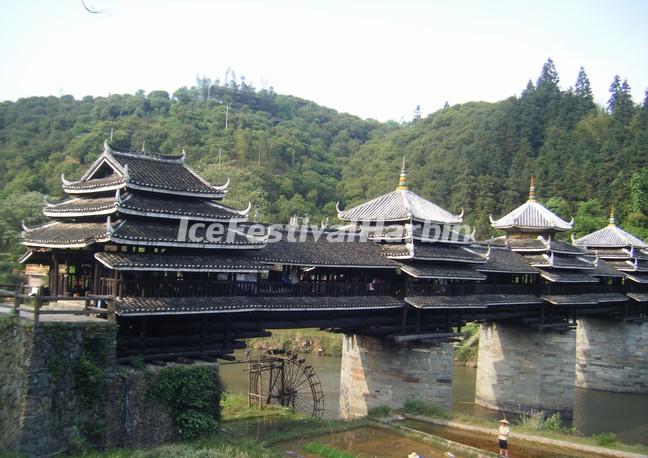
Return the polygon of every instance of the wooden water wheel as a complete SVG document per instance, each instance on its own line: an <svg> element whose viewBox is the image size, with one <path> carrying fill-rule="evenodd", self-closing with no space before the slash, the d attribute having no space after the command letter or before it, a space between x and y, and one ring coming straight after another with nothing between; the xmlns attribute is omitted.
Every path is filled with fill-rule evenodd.
<svg viewBox="0 0 648 458"><path fill-rule="evenodd" d="M256 359L252 358L249 361L249 406L256 405L261 408L265 405L273 405L286 407L298 413L321 418L324 410L324 396L319 378L311 365L306 364L305 360L295 354L281 350L269 350L259 355Z"/></svg>

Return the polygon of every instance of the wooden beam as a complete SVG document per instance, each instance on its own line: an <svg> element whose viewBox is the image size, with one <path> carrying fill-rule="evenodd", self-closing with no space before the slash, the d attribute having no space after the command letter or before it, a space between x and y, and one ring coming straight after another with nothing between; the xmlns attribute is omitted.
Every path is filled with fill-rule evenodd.
<svg viewBox="0 0 648 458"><path fill-rule="evenodd" d="M464 336L460 333L427 333L423 334L397 335L388 336L398 343L401 343L420 340L442 340L452 338L460 338Z"/></svg>

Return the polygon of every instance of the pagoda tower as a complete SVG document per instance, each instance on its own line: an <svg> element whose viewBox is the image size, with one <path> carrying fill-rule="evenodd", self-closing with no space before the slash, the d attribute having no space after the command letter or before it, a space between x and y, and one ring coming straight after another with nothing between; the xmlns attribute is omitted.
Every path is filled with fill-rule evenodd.
<svg viewBox="0 0 648 458"><path fill-rule="evenodd" d="M594 317L580 319L577 330L576 379L577 386L608 391L638 393L648 393L648 349L646 345L648 338L648 261L648 244L637 237L618 226L612 208L608 226L573 241L575 245L586 248L610 265L623 277L620 289L631 299L625 309L609 317Z"/></svg>

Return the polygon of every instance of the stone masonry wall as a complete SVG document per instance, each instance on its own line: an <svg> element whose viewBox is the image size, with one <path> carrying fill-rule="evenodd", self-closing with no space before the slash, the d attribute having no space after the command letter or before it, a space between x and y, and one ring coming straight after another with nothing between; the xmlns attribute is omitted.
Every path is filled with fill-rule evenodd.
<svg viewBox="0 0 648 458"><path fill-rule="evenodd" d="M0 419L0 447L30 456L55 453L96 438L105 427L97 414L102 405L99 401L105 380L112 375L115 365L115 325L107 322L85 323L44 322L35 326L32 321L21 320L14 316L3 316L0 340L2 347L0 351L0 372L2 380ZM89 346L94 347L91 356L88 351Z"/></svg>
<svg viewBox="0 0 648 458"><path fill-rule="evenodd" d="M635 393L648 393L648 323L641 324L618 322L603 319L588 318L578 320L576 348L576 386L584 388L616 392Z"/></svg>
<svg viewBox="0 0 648 458"><path fill-rule="evenodd" d="M156 383L158 367L141 370L128 369L115 365L116 324L107 322L42 322L35 326L34 322L0 315L0 450L18 453L22 456L44 456L89 445L101 447L156 445L176 438L176 431L169 408L146 399L148 388ZM213 363L214 376L218 378L218 365Z"/></svg>
<svg viewBox="0 0 648 458"><path fill-rule="evenodd" d="M340 391L340 417L346 419L366 416L371 408L383 405L400 409L407 400L422 400L450 411L452 404L453 347L450 343L423 346L396 344L385 339L352 335L344 335L342 357Z"/></svg>
<svg viewBox="0 0 648 458"><path fill-rule="evenodd" d="M521 413L534 409L543 410L549 412L558 411L565 417L572 417L575 391L574 383L575 373L575 349L576 339L574 331L563 333L540 333L524 327L498 324L481 324L480 333L475 402L480 405L496 410Z"/></svg>

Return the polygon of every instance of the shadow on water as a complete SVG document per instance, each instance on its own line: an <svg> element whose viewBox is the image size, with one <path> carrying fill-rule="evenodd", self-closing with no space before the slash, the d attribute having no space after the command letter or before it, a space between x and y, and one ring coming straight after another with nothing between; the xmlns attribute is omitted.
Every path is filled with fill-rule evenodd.
<svg viewBox="0 0 648 458"><path fill-rule="evenodd" d="M631 443L648 444L648 395L612 393L581 389L576 389L575 403L573 424L584 436L606 432L614 432L622 442ZM455 367L453 385L453 410L455 414L467 415L480 418L496 421L501 417L500 413L478 406L474 402L476 374L476 368ZM339 357L319 356L312 354L304 354L303 358L314 367L321 381L325 396L325 408L324 417L334 419L338 417L338 409L341 359ZM245 394L247 390L247 364L234 364L221 366L221 374L228 391L238 394ZM240 360L246 359L245 351L237 351L234 355Z"/></svg>

